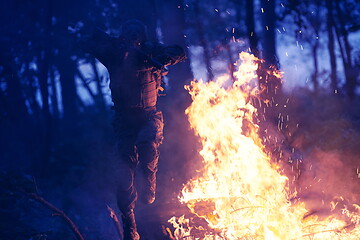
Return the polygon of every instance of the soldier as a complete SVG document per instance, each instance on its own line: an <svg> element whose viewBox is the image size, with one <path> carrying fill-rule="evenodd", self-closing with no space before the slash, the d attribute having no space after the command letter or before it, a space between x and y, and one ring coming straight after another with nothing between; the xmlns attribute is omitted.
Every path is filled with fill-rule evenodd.
<svg viewBox="0 0 360 240"><path fill-rule="evenodd" d="M108 70L110 77L110 87L115 113L113 124L118 140L118 147L121 157L120 183L118 187L117 198L118 206L122 214L125 240L136 240L140 239L136 226L134 214L134 209L137 198L137 191L134 185L135 172L138 164L144 175L144 190L140 196L143 202L150 204L154 202L156 189L156 175L159 155L158 148L163 139L163 117L161 112L157 110L158 90L161 84L164 67L175 64L185 59L184 50L178 46L165 46L158 43L147 41L146 26L138 20L129 20L122 25L120 37L116 38L96 29L81 41L82 46L96 57Z"/></svg>

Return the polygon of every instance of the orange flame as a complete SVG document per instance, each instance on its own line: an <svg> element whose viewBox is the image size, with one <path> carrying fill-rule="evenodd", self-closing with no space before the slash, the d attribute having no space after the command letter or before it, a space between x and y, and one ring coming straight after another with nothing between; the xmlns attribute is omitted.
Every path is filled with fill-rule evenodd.
<svg viewBox="0 0 360 240"><path fill-rule="evenodd" d="M228 76L223 76L212 82L193 81L187 88L193 99L191 106L186 110L191 126L199 137L202 144L202 150L199 152L203 159L203 168L200 176L189 181L183 188L180 201L188 207L192 213L205 220L208 226L201 226L191 225L191 221L183 216L179 218L174 217L169 220L175 229L174 235L176 239L225 239L229 240L242 239L281 240L306 239L328 240L341 239L360 239L360 215L344 209L343 213L348 217L348 222L332 217L320 221L314 216L303 217L308 213L304 203L300 202L292 203L289 199L288 178L279 173L266 154L257 133L258 126L252 121L257 109L247 99L258 94L256 81L257 59L253 55L243 52L237 65L239 70L234 74L237 80L233 84ZM195 230L203 232L196 236Z"/></svg>

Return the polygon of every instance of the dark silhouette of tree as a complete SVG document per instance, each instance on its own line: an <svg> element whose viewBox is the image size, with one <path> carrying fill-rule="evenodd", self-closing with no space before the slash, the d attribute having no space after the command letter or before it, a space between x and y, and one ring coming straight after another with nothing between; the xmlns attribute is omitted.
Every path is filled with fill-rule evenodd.
<svg viewBox="0 0 360 240"><path fill-rule="evenodd" d="M333 11L334 1L332 0L328 0L327 2L326 0L327 16L327 24L328 44L328 50L330 57L330 69L331 89L333 93L337 92L338 88L337 71L337 67L335 51L335 47L334 28L334 16Z"/></svg>
<svg viewBox="0 0 360 240"><path fill-rule="evenodd" d="M355 96L355 89L357 85L357 77L359 72L354 66L352 53L353 51L352 47L349 41L349 34L353 31L360 30L360 23L359 25L360 17L356 12L359 11L359 5L352 1L346 0L341 1L335 1L335 17L336 21L335 26L336 33L342 59L346 84L345 84L347 94L352 100Z"/></svg>
<svg viewBox="0 0 360 240"><path fill-rule="evenodd" d="M321 75L318 71L319 63L315 56L318 55L319 50L325 48L324 42L327 42L327 50L329 54L330 74L330 87L332 93L337 93L339 88L341 88L340 80L341 78L337 72L338 70L337 59L339 59L336 53L340 52L345 81L345 91L347 96L354 99L356 84L356 78L357 72L353 64L352 47L349 41L349 34L359 29L359 17L357 13L358 6L355 2L350 0L338 1L327 0L309 1L305 0L301 1L295 1L289 0L286 4L287 10L286 14L293 17L295 25L297 25L296 38L302 37L303 42L309 43L312 49L312 56L314 60L314 72L312 76L312 80L316 89L321 86L318 82ZM320 41L317 41L311 36L320 37ZM326 22L320 19L326 18ZM299 34L302 29L303 31Z"/></svg>
<svg viewBox="0 0 360 240"><path fill-rule="evenodd" d="M255 56L255 57L260 58L259 54L258 43L258 36L255 30L255 21L254 4L254 0L246 0L246 19L247 33L247 37L249 40L250 47L251 51Z"/></svg>
<svg viewBox="0 0 360 240"><path fill-rule="evenodd" d="M209 46L208 42L210 42L206 39L206 35L204 31L203 20L200 8L202 7L198 6L202 3L199 1L195 1L193 4L194 6L195 24L199 40L200 45L203 49L204 55L203 53L205 65L207 72L207 80L209 81L213 81L214 77L214 76L211 64L211 56L210 58L211 53L211 49Z"/></svg>
<svg viewBox="0 0 360 240"><path fill-rule="evenodd" d="M276 24L277 18L275 10L276 1L261 0L262 16L261 22L262 36L260 40L262 48L262 58L264 62L260 64L260 69L261 73L259 79L259 84L261 89L263 89L262 97L267 100L272 105L275 97L281 93L282 88L280 79L274 77L266 72L270 69L276 71L280 68L278 59L276 51Z"/></svg>

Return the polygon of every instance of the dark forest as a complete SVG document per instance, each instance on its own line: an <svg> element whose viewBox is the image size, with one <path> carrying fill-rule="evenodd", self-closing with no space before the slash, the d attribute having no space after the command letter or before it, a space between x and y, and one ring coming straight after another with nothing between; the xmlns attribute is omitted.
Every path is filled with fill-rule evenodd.
<svg viewBox="0 0 360 240"><path fill-rule="evenodd" d="M348 225L341 230L357 229L357 237L360 233L360 43L360 0L136 0L132 1L114 0L82 0L74 1L62 0L0 1L0 240L123 239L121 223L114 220L113 213L120 219L115 194L121 175L115 135L112 123L114 116L108 71L94 55L84 50L79 43L83 35L73 30L89 27L99 29L114 37L121 35L121 24L131 19L138 19L146 25L149 40L166 44L177 44L185 50L187 59L169 68L169 74L163 77L165 90L158 97L158 107L163 113L165 121L163 144L159 147L160 153L156 200L151 206L138 202L135 210L139 234L143 240L181 239L174 231L174 225L168 222L170 218L184 215L199 226L182 239L204 239L204 232L210 231L214 239L283 239L248 236L229 237L218 229L211 229L203 218L189 210L178 198L184 185L200 171L202 162L199 152L201 144L189 123L185 110L191 103L191 97L184 87L196 78L211 83L225 73L235 79L236 63L241 52L248 52L260 59L257 71L259 88L264 89L257 100L251 100L260 113L258 117L259 135L273 164L278 165L281 173L291 178L289 202L304 201L308 210L303 219L315 218L324 219L333 214L341 215L346 208ZM326 239L313 234L296 237L296 239ZM283 72L281 81L269 74L268 70Z"/></svg>

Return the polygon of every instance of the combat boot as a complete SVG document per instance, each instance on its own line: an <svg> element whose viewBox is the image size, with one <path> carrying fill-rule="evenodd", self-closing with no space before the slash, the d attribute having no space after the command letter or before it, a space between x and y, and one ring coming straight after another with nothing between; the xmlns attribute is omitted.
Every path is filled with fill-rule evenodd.
<svg viewBox="0 0 360 240"><path fill-rule="evenodd" d="M124 239L122 240L140 240L140 237L137 231L135 217L133 209L122 215Z"/></svg>

